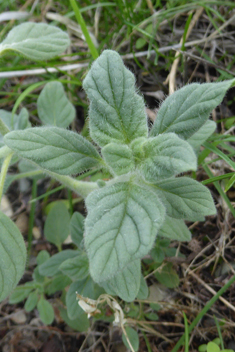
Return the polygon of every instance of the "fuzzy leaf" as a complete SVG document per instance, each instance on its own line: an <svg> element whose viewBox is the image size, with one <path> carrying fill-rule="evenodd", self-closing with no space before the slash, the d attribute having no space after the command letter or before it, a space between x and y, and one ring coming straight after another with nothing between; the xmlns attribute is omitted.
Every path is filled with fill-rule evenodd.
<svg viewBox="0 0 235 352"><path fill-rule="evenodd" d="M44 228L44 234L47 240L57 246L57 248L61 248L62 243L65 241L69 234L70 215L65 205L65 204L58 202L51 210L47 216Z"/></svg>
<svg viewBox="0 0 235 352"><path fill-rule="evenodd" d="M70 258L72 258L80 254L78 253L80 252L73 250L71 250L67 249L69 250L64 250L54 255L45 262L39 266L39 272L41 275L48 276L53 276L60 272L59 267L64 261Z"/></svg>
<svg viewBox="0 0 235 352"><path fill-rule="evenodd" d="M194 221L203 221L205 216L212 215L216 213L216 211L212 197L208 188L204 186L198 182L188 177L181 177L177 178L173 178L169 179L156 183L156 191L158 195L161 199L164 205L166 206L167 214L171 217L179 219L184 219Z"/></svg>
<svg viewBox="0 0 235 352"><path fill-rule="evenodd" d="M15 51L31 60L47 60L52 58L64 52L69 44L69 38L67 34L58 28L54 26L48 25L44 23L27 22L19 25L15 27L10 31L5 39L0 45L0 53L2 54L8 51Z"/></svg>
<svg viewBox="0 0 235 352"><path fill-rule="evenodd" d="M51 304L42 296L41 297L37 304L37 308L39 312L39 316L42 321L45 325L49 325L53 322L54 318L54 310Z"/></svg>
<svg viewBox="0 0 235 352"><path fill-rule="evenodd" d="M17 226L4 214L0 211L0 301L6 298L12 291L16 286L23 275L25 267L26 261L26 250L24 241L22 236Z"/></svg>
<svg viewBox="0 0 235 352"><path fill-rule="evenodd" d="M116 275L111 279L104 283L106 284L107 282L109 289L110 289L115 292L115 294L125 301L127 302L131 302L132 301L136 298L140 288L141 272L140 260L135 260L127 265L127 267L121 272Z"/></svg>
<svg viewBox="0 0 235 352"><path fill-rule="evenodd" d="M234 84L235 79L217 83L208 83L202 84L194 83L186 86L180 89L171 95L164 101L159 110L153 127L150 134L153 136L164 133L173 132L183 139L187 139L193 135L207 120L212 110L220 104L227 90Z"/></svg>
<svg viewBox="0 0 235 352"><path fill-rule="evenodd" d="M199 151L200 147L210 136L215 130L216 128L216 124L214 121L210 120L208 120L202 127L187 140L189 144L193 147L193 149L197 152Z"/></svg>
<svg viewBox="0 0 235 352"><path fill-rule="evenodd" d="M64 274L70 277L73 281L77 280L77 281L85 279L89 274L89 264L88 259L86 254L85 253L83 254L78 256L70 259L68 259L61 264L59 268Z"/></svg>
<svg viewBox="0 0 235 352"><path fill-rule="evenodd" d="M71 237L76 246L81 249L82 247L83 249L83 242L84 224L84 218L82 214L78 212L74 212L70 221L70 229Z"/></svg>
<svg viewBox="0 0 235 352"><path fill-rule="evenodd" d="M67 309L63 308L64 307L59 307L60 315L64 322L74 330L78 331L83 332L87 331L90 325L88 317L86 312L84 312L79 315L79 319L75 319L73 320L69 319L67 312Z"/></svg>
<svg viewBox="0 0 235 352"><path fill-rule="evenodd" d="M102 154L106 162L111 168L114 172L114 174L119 175L125 174L134 169L135 165L132 150L126 145L119 144L115 143L111 143L102 148Z"/></svg>
<svg viewBox="0 0 235 352"><path fill-rule="evenodd" d="M163 226L160 228L159 232L159 236L164 237L170 238L171 240L184 241L190 241L191 239L191 233L188 228L185 224L183 220L179 219L175 219L168 216L166 216L165 219Z"/></svg>
<svg viewBox="0 0 235 352"><path fill-rule="evenodd" d="M44 124L51 126L55 126L65 128L67 128L75 118L75 108L68 99L65 93L62 83L57 81L53 82L48 82L43 89L40 94L37 101L37 105L38 113L39 117Z"/></svg>
<svg viewBox="0 0 235 352"><path fill-rule="evenodd" d="M176 134L172 133L165 133L167 134L160 135L154 138L150 138L143 146L143 149L145 153L145 158L141 166L145 179L150 182L154 182L160 179L164 178L168 178L177 174L191 170L196 170L197 166L197 159L195 154L191 146L185 141L179 138Z"/></svg>
<svg viewBox="0 0 235 352"><path fill-rule="evenodd" d="M10 296L9 299L9 303L12 304L18 303L22 301L26 298L27 298L31 291L36 288L36 283L33 281L31 281L26 284L17 286L13 292Z"/></svg>
<svg viewBox="0 0 235 352"><path fill-rule="evenodd" d="M14 131L5 135L4 140L7 146L17 153L20 156L35 163L44 169L64 175L79 173L98 165L101 159L98 153L92 144L80 135L71 131L56 127L38 127L34 128L30 128L24 131Z"/></svg>
<svg viewBox="0 0 235 352"><path fill-rule="evenodd" d="M83 83L83 86L91 103L89 112L90 124L90 130L91 136L95 142L102 146L112 142L119 142L128 144L133 140L139 137L147 137L148 132L147 127L147 121L145 113L145 108L143 99L136 92L134 75L125 67L119 54L111 50L105 50L97 60L93 64Z"/></svg>
<svg viewBox="0 0 235 352"><path fill-rule="evenodd" d="M143 275L141 275L140 286L139 291L137 297L137 299L141 300L145 300L147 299L149 295L149 291L148 286L146 282L146 280L145 280Z"/></svg>
<svg viewBox="0 0 235 352"><path fill-rule="evenodd" d="M151 248L158 230L164 221L165 209L157 197L149 188L145 188L130 182L121 182L100 189L90 194L86 200L86 204L88 211L88 215L85 222L85 245L90 263L90 272L93 278L97 282L105 281L111 278L124 268L127 264L146 255Z"/></svg>

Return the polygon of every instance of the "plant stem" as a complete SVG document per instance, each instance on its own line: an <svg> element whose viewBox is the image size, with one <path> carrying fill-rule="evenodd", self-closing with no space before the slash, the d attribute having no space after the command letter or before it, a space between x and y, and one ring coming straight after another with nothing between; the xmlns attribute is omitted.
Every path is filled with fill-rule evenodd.
<svg viewBox="0 0 235 352"><path fill-rule="evenodd" d="M217 293L216 295L211 298L211 299L205 306L193 321L189 327L188 330L188 334L192 331L197 324L203 317L208 311L212 306L219 298L235 281L235 274ZM177 352L181 345L184 343L185 339L185 333L184 333L179 340L171 352Z"/></svg>
<svg viewBox="0 0 235 352"><path fill-rule="evenodd" d="M27 252L28 250L28 257L29 257L31 249L32 241L32 237L34 221L35 216L36 202L35 202L31 204L29 220L28 240L28 247ZM37 194L37 182L34 178L33 180L32 189L32 199L36 198Z"/></svg>
<svg viewBox="0 0 235 352"><path fill-rule="evenodd" d="M3 158L4 158L8 155L12 153L12 151L9 147L5 146L4 146L0 148L0 159Z"/></svg>
<svg viewBox="0 0 235 352"><path fill-rule="evenodd" d="M97 50L93 42L92 41L85 22L78 6L75 0L70 0L70 3L72 7L75 14L75 16L79 25L81 26L82 31L87 43L90 50L92 56L94 60L98 58L99 55Z"/></svg>
<svg viewBox="0 0 235 352"><path fill-rule="evenodd" d="M6 156L3 162L1 171L0 176L0 203L1 201L1 200L3 193L4 186L5 180L9 166L13 153L12 151L12 153Z"/></svg>
<svg viewBox="0 0 235 352"><path fill-rule="evenodd" d="M96 182L92 182L80 181L73 178L69 176L60 175L56 173L52 172L51 172L47 170L46 173L67 187L80 195L84 198L86 198L90 192L91 193L94 190L98 188L99 188Z"/></svg>

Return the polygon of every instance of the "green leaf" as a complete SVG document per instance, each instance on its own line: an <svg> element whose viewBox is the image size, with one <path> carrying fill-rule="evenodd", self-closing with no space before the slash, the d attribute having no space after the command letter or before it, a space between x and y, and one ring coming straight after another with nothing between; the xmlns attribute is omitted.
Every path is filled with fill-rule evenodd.
<svg viewBox="0 0 235 352"><path fill-rule="evenodd" d="M59 267L64 261L70 258L72 258L78 255L79 253L79 251L71 250L67 249L69 250L63 250L63 251L56 254L51 257L45 262L43 264L39 266L39 271L41 275L48 276L53 276L59 273L60 272Z"/></svg>
<svg viewBox="0 0 235 352"><path fill-rule="evenodd" d="M133 170L135 166L132 150L126 145L124 145L116 143L111 143L102 148L102 154L106 163L110 166L114 173L114 174L119 175L125 174Z"/></svg>
<svg viewBox="0 0 235 352"><path fill-rule="evenodd" d="M47 240L52 243L56 245L58 249L61 248L62 243L65 241L69 234L70 215L66 207L63 203L57 203L51 210L47 216L44 228L44 234Z"/></svg>
<svg viewBox="0 0 235 352"><path fill-rule="evenodd" d="M86 200L86 204L88 211L88 215L85 222L85 245L90 263L90 272L93 278L97 282L105 281L111 278L124 268L128 263L140 258L147 254L153 245L158 230L164 221L165 209L157 197L150 189L128 182L120 182L100 189L90 194Z"/></svg>
<svg viewBox="0 0 235 352"><path fill-rule="evenodd" d="M31 125L28 119L28 113L27 109L23 108L20 113L19 115L15 114L13 116L13 121L12 120L12 113L8 111L1 109L0 110L0 117L3 122L8 128L10 131L13 130L23 130L31 126ZM5 144L3 141L3 136L0 136L0 146L5 145ZM12 121L13 123L13 125L12 126Z"/></svg>
<svg viewBox="0 0 235 352"><path fill-rule="evenodd" d="M34 281L30 282L28 282L28 283L24 285L20 285L16 287L12 294L10 295L9 299L9 303L12 304L18 303L22 301L26 298L27 298L30 293L36 286Z"/></svg>
<svg viewBox="0 0 235 352"><path fill-rule="evenodd" d="M53 322L54 318L54 310L51 304L42 296L41 297L37 304L37 308L39 312L39 316L41 320L45 325L49 325Z"/></svg>
<svg viewBox="0 0 235 352"><path fill-rule="evenodd" d="M84 312L79 315L79 318L77 318L73 320L69 319L67 312L67 309L60 307L59 308L61 318L65 321L65 323L69 326L74 330L78 331L83 332L87 331L90 325L89 320L86 313Z"/></svg>
<svg viewBox="0 0 235 352"><path fill-rule="evenodd" d="M193 135L205 123L213 109L220 104L227 90L234 84L234 79L217 83L208 83L202 84L194 83L186 86L180 89L171 95L164 101L159 110L155 122L151 131L151 135L154 136L164 133L173 132L183 139L187 139Z"/></svg>
<svg viewBox="0 0 235 352"><path fill-rule="evenodd" d="M24 306L25 310L28 312L32 311L36 306L39 299L39 297L37 291L34 291L29 294Z"/></svg>
<svg viewBox="0 0 235 352"><path fill-rule="evenodd" d="M72 283L66 295L66 302L68 317L73 320L74 319L79 318L79 317L83 312L82 308L78 305L78 301L76 297L76 292L83 296L83 297L87 297L92 299L96 299L99 295L97 296L95 293L95 285L91 278L89 277L88 277L84 280L80 281L76 281Z"/></svg>
<svg viewBox="0 0 235 352"><path fill-rule="evenodd" d="M87 256L84 252L83 254L73 258L69 259L68 259L61 264L59 268L64 274L70 277L73 281L78 280L82 280L86 278L89 274L89 264Z"/></svg>
<svg viewBox="0 0 235 352"><path fill-rule="evenodd" d="M111 50L105 50L97 60L93 64L83 83L83 86L91 103L89 112L90 124L90 132L92 139L102 147L109 143L114 142L128 144L133 140L139 137L147 137L148 132L145 111L144 101L136 92L134 75L125 67L119 54Z"/></svg>
<svg viewBox="0 0 235 352"><path fill-rule="evenodd" d="M74 212L70 221L70 231L72 240L78 248L82 249L83 247L83 242L84 224L84 218L82 214L78 212Z"/></svg>
<svg viewBox="0 0 235 352"><path fill-rule="evenodd" d="M39 268L38 266L34 269L33 276L32 274L33 279L36 283L40 283L40 284L44 283L45 279L45 277L39 273Z"/></svg>
<svg viewBox="0 0 235 352"><path fill-rule="evenodd" d="M142 300L143 300L147 299L149 295L149 291L148 286L146 282L146 280L145 280L143 275L141 275L140 286L139 291L137 297L137 299Z"/></svg>
<svg viewBox="0 0 235 352"><path fill-rule="evenodd" d="M36 260L38 265L40 265L47 261L50 257L50 254L47 252L49 251L43 250L42 251L41 250L37 256Z"/></svg>
<svg viewBox="0 0 235 352"><path fill-rule="evenodd" d="M210 120L208 120L201 128L188 139L187 140L187 141L193 148L196 152L198 152L200 148L200 147L210 136L215 130L216 128L216 124L214 121Z"/></svg>
<svg viewBox="0 0 235 352"><path fill-rule="evenodd" d="M22 236L17 226L4 214L0 212L0 264L0 301L6 298L12 291L16 286L21 278L23 276L26 262L26 250L24 241Z"/></svg>
<svg viewBox="0 0 235 352"><path fill-rule="evenodd" d="M216 209L211 195L209 190L204 186L198 182L188 177L180 177L178 178L172 178L156 183L156 193L161 199L167 210L167 214L171 217L180 219L184 219L194 221L203 221L205 216L212 215L216 213Z"/></svg>
<svg viewBox="0 0 235 352"><path fill-rule="evenodd" d="M139 337L137 331L132 328L128 326L125 326L125 330L126 332L132 347L133 347L134 351L138 352L137 351L139 350ZM122 340L125 345L128 349L129 351L130 347L130 346L123 332L122 336Z"/></svg>
<svg viewBox="0 0 235 352"><path fill-rule="evenodd" d="M161 271L153 273L159 282L168 288L174 288L179 286L179 277L175 270L174 271L173 264L169 262L168 261L161 269Z"/></svg>
<svg viewBox="0 0 235 352"><path fill-rule="evenodd" d="M40 167L59 174L65 175L83 172L87 169L98 166L101 158L92 144L80 135L71 131L56 127L36 127L34 128L30 128L24 131L12 131L4 136L4 141L8 147L14 151L20 156L39 165Z"/></svg>
<svg viewBox="0 0 235 352"><path fill-rule="evenodd" d="M122 272L119 273L112 278L113 279L108 280L108 286L110 286L120 298L127 302L131 302L132 301L136 298L140 288L141 273L141 269L140 260L135 260L127 265Z"/></svg>
<svg viewBox="0 0 235 352"><path fill-rule="evenodd" d="M197 159L195 154L191 146L185 141L179 138L176 134L172 133L165 133L167 134L160 135L154 138L151 138L143 145L143 149L145 153L145 158L141 166L145 179L150 182L154 182L159 179L166 178L177 175L179 173L197 169Z"/></svg>
<svg viewBox="0 0 235 352"><path fill-rule="evenodd" d="M62 290L66 287L70 285L72 281L71 280L70 278L65 275L60 275L53 277L53 278L51 282L47 287L46 285L45 293L49 295L55 294L54 293Z"/></svg>
<svg viewBox="0 0 235 352"><path fill-rule="evenodd" d="M185 241L190 241L191 239L191 233L188 228L185 224L183 220L179 219L175 219L168 216L166 216L165 219L163 226L160 228L158 236L165 237L172 239L170 240Z"/></svg>
<svg viewBox="0 0 235 352"><path fill-rule="evenodd" d="M151 251L151 256L155 262L160 263L164 262L165 256L164 252L161 247L159 247L156 245Z"/></svg>
<svg viewBox="0 0 235 352"><path fill-rule="evenodd" d="M75 108L68 99L65 93L62 83L57 81L52 82L48 82L43 89L40 94L38 98L37 103L38 114L41 121L45 124L51 126L55 126L65 128L67 128L75 118Z"/></svg>
<svg viewBox="0 0 235 352"><path fill-rule="evenodd" d="M8 34L4 41L0 45L0 53L3 54L8 51L15 51L32 60L47 60L52 58L64 52L69 44L69 39L68 35L57 27L48 25L44 23L27 22L19 25L13 28Z"/></svg>
<svg viewBox="0 0 235 352"><path fill-rule="evenodd" d="M36 181L43 178L44 177L43 172L36 166L38 165L33 164L30 162L24 159L21 159L18 164L18 168L21 174L22 173L30 173L36 171L41 171L39 172L41 173L34 175L27 176L31 179L35 179Z"/></svg>
<svg viewBox="0 0 235 352"><path fill-rule="evenodd" d="M220 347L215 343L211 341L207 344L207 352L220 352Z"/></svg>

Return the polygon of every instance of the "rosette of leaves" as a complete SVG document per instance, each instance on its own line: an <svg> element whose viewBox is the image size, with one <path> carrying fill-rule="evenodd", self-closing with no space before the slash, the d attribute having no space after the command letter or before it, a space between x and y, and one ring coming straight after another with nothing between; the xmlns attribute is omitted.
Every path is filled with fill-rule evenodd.
<svg viewBox="0 0 235 352"><path fill-rule="evenodd" d="M141 259L152 249L157 235L180 241L190 240L191 235L183 220L203 221L205 216L215 214L216 210L209 190L189 176L179 176L180 174L198 169L196 152L202 143L208 138L215 128L214 124L208 121L211 112L222 100L227 90L234 84L234 80L216 83L199 84L195 83L184 87L170 96L163 102L150 132L148 131L147 120L143 98L136 92L134 75L125 67L121 58L116 52L106 49L93 64L84 81L83 86L90 100L89 117L90 136L101 151L100 154L93 144L78 134L58 127L30 128L26 131L14 131L5 135L4 143L19 156L32 162L49 174L84 196L87 210L84 232L84 243L89 262L89 271L93 280L105 289L107 293L115 294L127 301L131 301L140 294L146 293L146 284L141 273ZM107 182L89 183L85 181L81 184L69 175L80 173L92 168L106 168L114 177Z"/></svg>

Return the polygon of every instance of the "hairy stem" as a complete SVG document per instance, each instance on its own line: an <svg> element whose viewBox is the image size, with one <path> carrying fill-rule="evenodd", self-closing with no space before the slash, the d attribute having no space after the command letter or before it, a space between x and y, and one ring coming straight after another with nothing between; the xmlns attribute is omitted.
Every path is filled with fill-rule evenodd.
<svg viewBox="0 0 235 352"><path fill-rule="evenodd" d="M8 155L7 155L4 160L3 162L1 171L0 176L0 202L3 194L3 192L5 180L9 166L13 153L12 153Z"/></svg>
<svg viewBox="0 0 235 352"><path fill-rule="evenodd" d="M92 182L80 181L73 178L69 176L60 175L56 173L48 171L46 171L46 173L67 187L80 195L84 198L86 198L90 192L91 193L94 190L98 188L99 188L96 182Z"/></svg>

